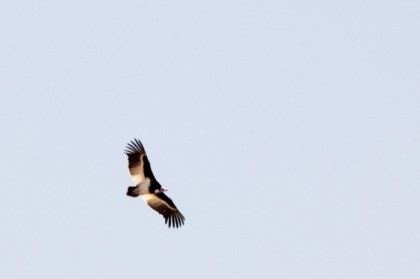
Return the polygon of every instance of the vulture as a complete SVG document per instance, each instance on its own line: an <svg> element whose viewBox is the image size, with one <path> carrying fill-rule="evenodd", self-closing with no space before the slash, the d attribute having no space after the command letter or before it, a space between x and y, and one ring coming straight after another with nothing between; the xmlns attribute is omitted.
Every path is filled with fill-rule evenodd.
<svg viewBox="0 0 420 279"><path fill-rule="evenodd" d="M128 157L128 165L131 176L136 185L128 187L127 195L131 197L137 197L140 195L146 203L164 217L165 223L171 228L177 228L183 225L185 219L181 212L177 208L173 202L164 192L166 189L161 186L154 176L147 156L144 148L140 140L136 139L127 144L125 153Z"/></svg>

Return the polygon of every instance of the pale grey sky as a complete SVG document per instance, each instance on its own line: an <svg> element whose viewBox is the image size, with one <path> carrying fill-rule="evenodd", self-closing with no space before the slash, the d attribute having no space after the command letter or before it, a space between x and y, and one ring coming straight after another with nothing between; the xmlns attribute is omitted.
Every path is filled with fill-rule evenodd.
<svg viewBox="0 0 420 279"><path fill-rule="evenodd" d="M420 278L420 173L420 37L420 1L236 1L17 1L5 0L0 2L0 83L1 101L0 174L2 179L0 201L0 278L58 278L183 278L317 278L321 279L352 278ZM123 150L134 137L141 139L148 153L155 175L186 217L186 225L178 230L168 229L160 216L140 200L125 196L127 186L132 184Z"/></svg>

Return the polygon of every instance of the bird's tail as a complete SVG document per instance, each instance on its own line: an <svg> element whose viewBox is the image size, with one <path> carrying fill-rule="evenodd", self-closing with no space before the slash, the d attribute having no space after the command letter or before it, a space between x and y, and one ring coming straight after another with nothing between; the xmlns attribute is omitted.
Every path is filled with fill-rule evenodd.
<svg viewBox="0 0 420 279"><path fill-rule="evenodd" d="M139 196L138 190L138 186L136 187L134 187L130 186L129 188L128 186L127 194L128 196L135 197Z"/></svg>

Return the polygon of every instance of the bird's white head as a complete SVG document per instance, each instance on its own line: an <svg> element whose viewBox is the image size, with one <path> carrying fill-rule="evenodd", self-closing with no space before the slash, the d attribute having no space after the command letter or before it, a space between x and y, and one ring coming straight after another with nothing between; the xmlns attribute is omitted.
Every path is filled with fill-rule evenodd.
<svg viewBox="0 0 420 279"><path fill-rule="evenodd" d="M167 189L163 187L160 187L162 188L157 189L154 191L156 195L158 193L162 193L166 191L167 191Z"/></svg>

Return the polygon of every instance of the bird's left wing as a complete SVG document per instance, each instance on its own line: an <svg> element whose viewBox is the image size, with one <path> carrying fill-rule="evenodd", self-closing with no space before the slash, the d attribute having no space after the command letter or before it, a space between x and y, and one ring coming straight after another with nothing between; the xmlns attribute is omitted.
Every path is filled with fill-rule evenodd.
<svg viewBox="0 0 420 279"><path fill-rule="evenodd" d="M159 193L142 195L143 199L147 202L147 204L162 215L165 219L165 224L168 224L169 227L175 227L177 228L183 225L185 219L181 212L177 208L170 198L162 192Z"/></svg>

